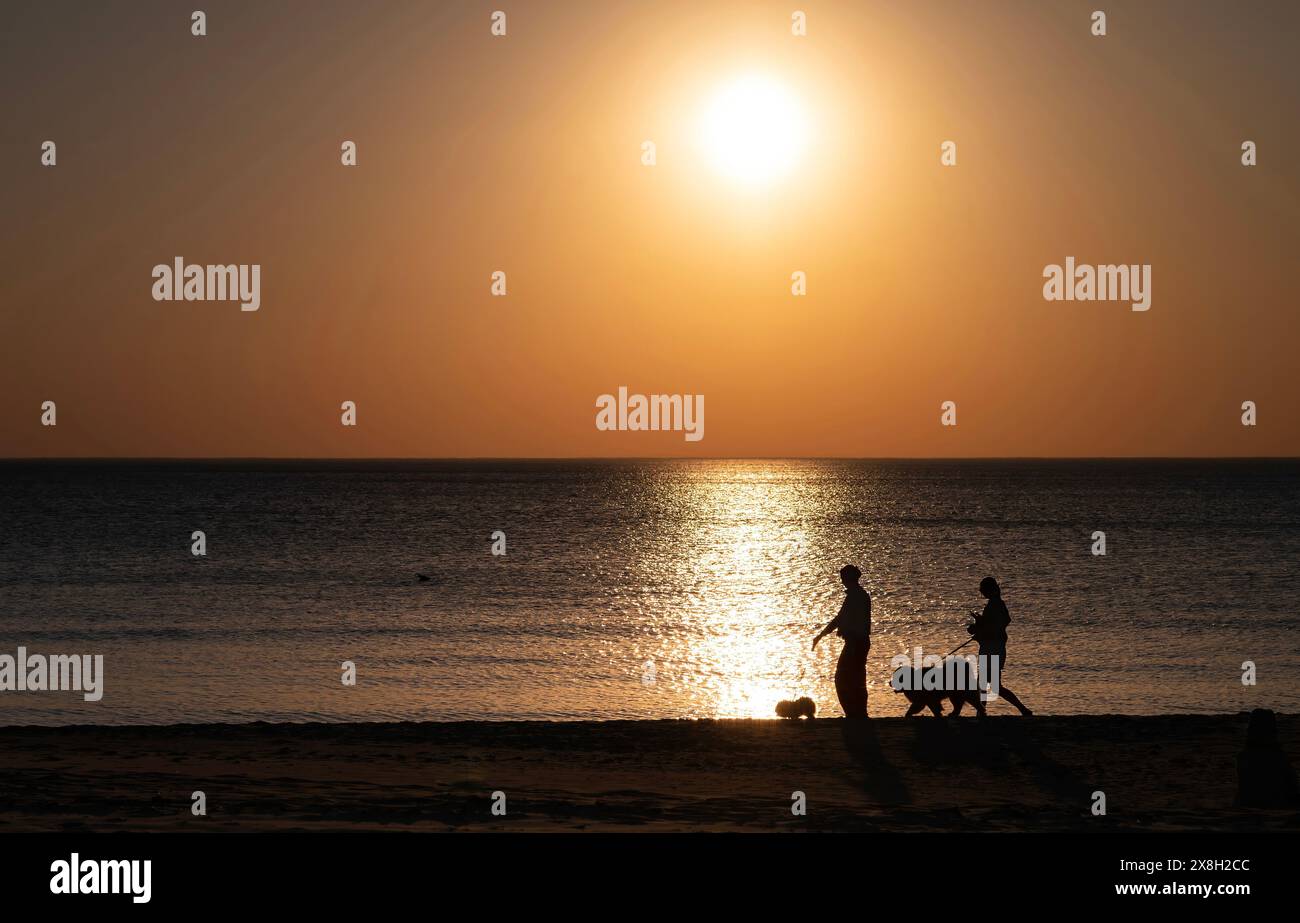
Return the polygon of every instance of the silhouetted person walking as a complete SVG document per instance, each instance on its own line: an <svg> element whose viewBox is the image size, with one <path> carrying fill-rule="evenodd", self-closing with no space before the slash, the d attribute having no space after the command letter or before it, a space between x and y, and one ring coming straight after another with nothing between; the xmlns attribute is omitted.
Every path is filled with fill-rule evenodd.
<svg viewBox="0 0 1300 923"><path fill-rule="evenodd" d="M994 669L992 658L997 658L996 672L999 679L999 696L1020 711L1021 715L1028 716L1033 714L1001 680L1006 663L1007 629L1011 620L1008 609L1002 599L1000 587L994 577L985 577L980 584L980 592L988 601L982 613L976 617L972 612L975 622L966 629L975 637L979 645L979 655L984 659L980 662L988 665L988 672L992 673ZM988 680L981 674L980 686L982 691Z"/></svg>
<svg viewBox="0 0 1300 923"><path fill-rule="evenodd" d="M835 677L836 692L846 718L867 718L866 662L870 644L871 612L871 596L860 584L861 570L850 564L840 569L840 577L846 589L846 595L838 615L827 624L813 641L813 650L821 639L834 629L845 642L838 661Z"/></svg>

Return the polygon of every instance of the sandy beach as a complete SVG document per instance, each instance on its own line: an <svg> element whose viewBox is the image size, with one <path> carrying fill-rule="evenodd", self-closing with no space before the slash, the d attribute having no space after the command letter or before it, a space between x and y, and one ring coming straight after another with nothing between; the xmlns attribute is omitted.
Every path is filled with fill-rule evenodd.
<svg viewBox="0 0 1300 923"><path fill-rule="evenodd" d="M0 806L0 831L252 831L297 830L527 831L903 831L1170 830L1293 831L1300 828L1300 812L1234 810L1235 759L1244 742L1247 715L1230 716L966 718L873 719L862 727L835 718L804 722L730 720L717 721L184 725L148 727L0 727L0 779L8 796ZM1300 753L1300 719L1279 715L1279 741L1294 761ZM191 794L205 791L208 816L191 815ZM1106 792L1107 816L1091 815L1092 792ZM807 815L792 815L793 792L806 795ZM492 815L492 792L504 792L506 815Z"/></svg>

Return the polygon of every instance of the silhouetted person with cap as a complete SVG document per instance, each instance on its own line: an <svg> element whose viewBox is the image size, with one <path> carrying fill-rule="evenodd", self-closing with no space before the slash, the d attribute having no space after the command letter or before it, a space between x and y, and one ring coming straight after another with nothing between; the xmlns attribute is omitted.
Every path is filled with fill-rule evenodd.
<svg viewBox="0 0 1300 923"><path fill-rule="evenodd" d="M861 570L849 563L838 572L847 592L838 615L827 624L813 641L813 650L821 639L833 630L845 641L838 662L835 677L836 692L846 718L867 718L866 662L870 644L871 612L871 596L860 584Z"/></svg>
<svg viewBox="0 0 1300 923"><path fill-rule="evenodd" d="M1237 759L1238 785L1236 806L1251 808L1290 808L1300 803L1297 793L1296 775L1277 739L1275 714L1269 709L1254 709L1250 716L1245 747Z"/></svg>
<svg viewBox="0 0 1300 923"><path fill-rule="evenodd" d="M999 679L999 696L1018 709L1023 716L1029 716L1033 713L1022 704L1016 695L1001 682L1001 676L1006 664L1007 630L1011 620L1008 609L1002 599L1000 586L992 576L983 578L980 584L980 592L988 601L982 613L977 616L972 613L974 621L967 629L979 643L980 664L987 664L988 673L994 672L993 658L997 658L996 673ZM981 673L980 686L982 691L988 680Z"/></svg>

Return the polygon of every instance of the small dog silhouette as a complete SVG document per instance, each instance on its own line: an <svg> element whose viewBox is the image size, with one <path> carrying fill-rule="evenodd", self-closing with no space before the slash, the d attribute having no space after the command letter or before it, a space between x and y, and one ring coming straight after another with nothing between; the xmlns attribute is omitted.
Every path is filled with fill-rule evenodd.
<svg viewBox="0 0 1300 923"><path fill-rule="evenodd" d="M793 701L783 700L776 705L776 713L780 718L793 719L804 717L811 719L815 717L816 706L811 698L805 696Z"/></svg>

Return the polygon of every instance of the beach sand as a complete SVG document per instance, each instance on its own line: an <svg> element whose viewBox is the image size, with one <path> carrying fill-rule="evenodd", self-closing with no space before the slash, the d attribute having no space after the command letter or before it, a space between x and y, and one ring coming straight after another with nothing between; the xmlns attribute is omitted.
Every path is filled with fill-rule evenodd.
<svg viewBox="0 0 1300 923"><path fill-rule="evenodd" d="M1244 744L1247 715L1232 716L1099 717L887 718L852 724L836 718L810 722L769 720L462 723L185 725L160 727L0 727L0 831L240 831L307 830L517 831L774 831L1299 830L1300 812L1235 810L1236 756ZM1300 716L1278 716L1280 742L1294 762L1300 754ZM207 817L191 815L191 792L206 792ZM1106 817L1091 814L1094 790L1106 793ZM807 816L791 814L795 791L806 795ZM491 813L494 791L505 792L506 816Z"/></svg>

